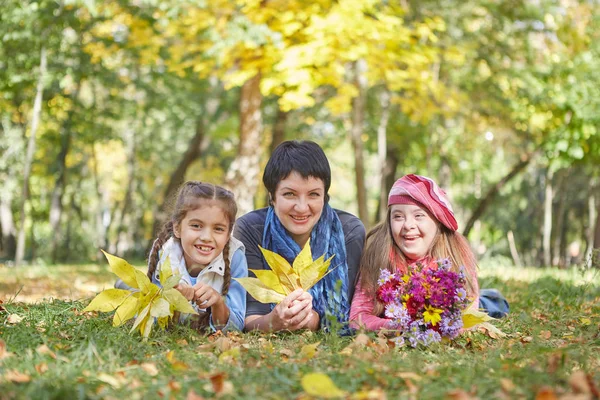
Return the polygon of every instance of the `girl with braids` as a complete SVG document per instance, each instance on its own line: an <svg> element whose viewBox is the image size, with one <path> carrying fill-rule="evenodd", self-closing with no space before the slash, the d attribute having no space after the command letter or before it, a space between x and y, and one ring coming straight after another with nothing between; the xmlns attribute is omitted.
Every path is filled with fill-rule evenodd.
<svg viewBox="0 0 600 400"><path fill-rule="evenodd" d="M493 317L502 317L509 312L509 305L499 292L493 289L479 290L477 278L477 266L475 257L466 238L457 232L458 226L451 205L444 191L432 180L426 177L411 174L403 177L395 182L389 194L387 218L368 233L360 267L359 278L351 306L350 317L353 327L364 327L369 330L390 329L393 321L384 316L384 306L377 298L378 280L382 269L386 269L393 273L407 273L410 266L420 263L426 268L437 268L437 260L448 258L451 262L453 270L458 271L461 265L465 270L467 295L481 308Z"/></svg>
<svg viewBox="0 0 600 400"><path fill-rule="evenodd" d="M194 181L187 181L180 187L171 218L163 227L153 245L149 256L148 267L148 276L155 284L159 284L159 273L168 256L173 273L181 275L180 283L175 287L192 305L200 315L192 317L192 326L197 329L243 330L246 305L246 292L238 282L231 278L247 277L247 264L242 243L231 235L237 211L237 206L232 193L224 188L210 184ZM190 315L182 315L180 320L184 320Z"/></svg>

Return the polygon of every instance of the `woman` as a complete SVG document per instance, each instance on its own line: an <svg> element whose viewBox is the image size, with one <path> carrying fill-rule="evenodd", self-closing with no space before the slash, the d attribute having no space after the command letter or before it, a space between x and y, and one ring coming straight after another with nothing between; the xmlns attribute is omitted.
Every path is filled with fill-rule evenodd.
<svg viewBox="0 0 600 400"><path fill-rule="evenodd" d="M347 325L350 303L353 293L365 235L364 226L358 218L346 212L333 209L328 205L331 174L329 163L323 151L316 143L309 141L286 141L279 145L274 151L265 168L263 182L270 196L270 206L250 212L237 220L233 235L245 245L249 269L269 269L260 251L259 246L277 253L291 263L309 239L313 256L318 257L324 254L328 257L334 256L330 266L331 272L307 292L301 289L294 291L277 305L260 303L248 294L245 324L245 330L277 331L284 330L293 331L303 329L317 330L322 326L328 326L330 320L335 319L343 325Z"/></svg>

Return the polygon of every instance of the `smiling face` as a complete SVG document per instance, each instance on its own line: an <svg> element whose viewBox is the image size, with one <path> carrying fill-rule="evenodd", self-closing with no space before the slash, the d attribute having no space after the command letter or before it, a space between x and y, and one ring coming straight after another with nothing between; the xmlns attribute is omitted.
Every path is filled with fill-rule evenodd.
<svg viewBox="0 0 600 400"><path fill-rule="evenodd" d="M407 204L396 204L391 206L390 213L390 222L393 238L396 244L408 259L413 260L417 260L428 254L439 230L437 221L425 210L417 205Z"/></svg>
<svg viewBox="0 0 600 400"><path fill-rule="evenodd" d="M310 176L304 179L299 173L292 171L287 177L279 182L275 191L275 196L273 200L274 212L296 243L302 248L307 241L314 227L317 223L321 216L325 202L325 192L324 183L321 179Z"/></svg>
<svg viewBox="0 0 600 400"><path fill-rule="evenodd" d="M199 207L187 212L181 223L174 227L174 233L176 237L180 239L183 250L186 266L191 275L195 276L222 252L229 239L230 229L230 223L222 208L214 201L205 200L201 202Z"/></svg>

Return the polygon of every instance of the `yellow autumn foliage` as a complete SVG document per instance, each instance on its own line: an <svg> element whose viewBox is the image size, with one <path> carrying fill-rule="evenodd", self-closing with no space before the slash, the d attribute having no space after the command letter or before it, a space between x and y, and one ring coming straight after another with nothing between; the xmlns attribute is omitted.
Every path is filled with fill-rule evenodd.
<svg viewBox="0 0 600 400"><path fill-rule="evenodd" d="M235 278L257 301L264 303L279 303L289 294L295 290L301 288L307 291L326 275L333 256L326 260L324 255L313 261L309 240L291 265L281 256L273 252L259 246L264 257L271 270L251 270L256 276L256 278L249 277L245 278Z"/></svg>

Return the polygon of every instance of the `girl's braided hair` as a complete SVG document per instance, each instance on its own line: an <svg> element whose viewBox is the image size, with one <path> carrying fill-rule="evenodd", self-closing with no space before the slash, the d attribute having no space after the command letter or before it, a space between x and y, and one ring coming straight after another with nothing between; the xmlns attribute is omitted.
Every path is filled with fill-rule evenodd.
<svg viewBox="0 0 600 400"><path fill-rule="evenodd" d="M228 220L229 232L231 235L237 212L237 205L233 193L228 190L216 185L197 181L187 181L179 188L170 218L162 227L158 234L148 257L148 268L147 275L151 280L156 271L159 259L159 251L165 243L172 237L176 240L180 240L174 234L174 226L179 226L188 212L198 208L207 202L216 203L223 211ZM228 241L223 250L223 255L225 266L223 286L221 295L225 296L228 292L231 280L230 259L229 255L230 247L230 242ZM192 322L192 327L199 330L205 329L209 324L210 313L208 309L207 312L202 314Z"/></svg>

